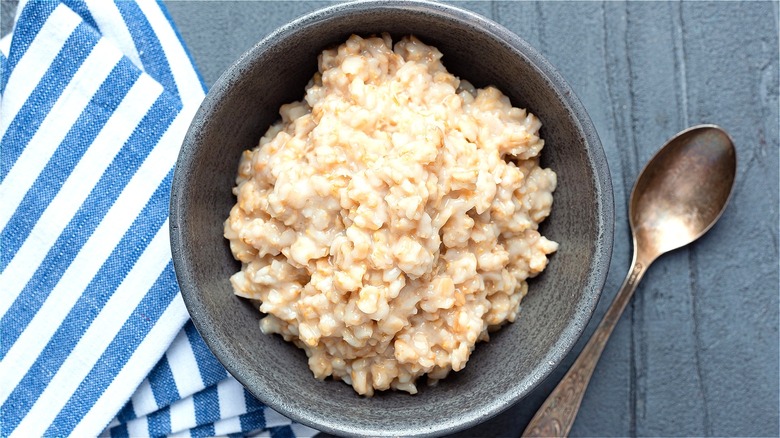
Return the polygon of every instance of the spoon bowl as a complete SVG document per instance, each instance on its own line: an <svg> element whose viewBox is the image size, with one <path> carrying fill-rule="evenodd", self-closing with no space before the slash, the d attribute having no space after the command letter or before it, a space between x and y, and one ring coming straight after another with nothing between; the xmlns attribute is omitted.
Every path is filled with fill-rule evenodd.
<svg viewBox="0 0 780 438"><path fill-rule="evenodd" d="M633 189L629 205L629 221L635 239L634 247L644 251L644 256L653 259L662 254L686 245L697 239L713 226L727 204L736 173L736 155L732 140L725 131L714 125L700 125L681 132L669 141L645 166Z"/></svg>
<svg viewBox="0 0 780 438"><path fill-rule="evenodd" d="M649 265L660 255L693 242L711 228L724 211L730 197L736 173L736 153L732 139L724 130L714 125L699 125L680 132L666 143L643 169L632 191L629 206L629 220L633 238L633 259L626 279L596 330L570 369L552 392L526 427L523 436L567 436L573 423L592 374L611 333Z"/></svg>

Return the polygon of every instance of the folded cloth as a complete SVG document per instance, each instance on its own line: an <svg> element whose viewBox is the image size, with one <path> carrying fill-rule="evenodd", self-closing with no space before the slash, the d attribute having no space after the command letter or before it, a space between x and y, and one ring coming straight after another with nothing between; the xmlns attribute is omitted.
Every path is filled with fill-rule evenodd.
<svg viewBox="0 0 780 438"><path fill-rule="evenodd" d="M235 433L247 433L259 430L274 429L274 436L289 430L280 427L289 425L294 436L312 436L318 432L299 424L294 424L255 399L227 372L210 352L192 324L188 322L177 336L165 354L109 426L104 435L117 437L146 435L157 436L180 433L188 430L194 436L225 435Z"/></svg>
<svg viewBox="0 0 780 438"><path fill-rule="evenodd" d="M97 435L111 422L110 433L151 435L177 433L195 436L237 433L312 435L315 431L288 421L265 421L279 416L246 393L218 364L188 320L172 267L168 231L168 201L174 163L185 132L204 94L204 86L163 5L152 1L65 0L20 2L10 45L0 59L0 332L0 436Z"/></svg>
<svg viewBox="0 0 780 438"><path fill-rule="evenodd" d="M136 418L144 416L160 410L180 400L195 394L228 378L228 374L224 368L210 352L190 321L188 322L174 340L164 355L152 370L117 416L115 424L125 423Z"/></svg>
<svg viewBox="0 0 780 438"><path fill-rule="evenodd" d="M237 433L248 433L256 430L291 425L290 420L267 408L253 397L234 378L226 378L218 383L192 395L147 415L114 425L107 431L106 436L117 437L146 435L157 436L176 434L189 431L191 435L210 436ZM300 425L292 425L301 428L297 433L309 436L317 432L306 429Z"/></svg>

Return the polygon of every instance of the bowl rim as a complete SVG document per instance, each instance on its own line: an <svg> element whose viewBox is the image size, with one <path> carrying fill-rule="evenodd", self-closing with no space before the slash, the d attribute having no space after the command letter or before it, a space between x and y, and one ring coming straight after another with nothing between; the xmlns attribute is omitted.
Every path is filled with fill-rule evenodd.
<svg viewBox="0 0 780 438"><path fill-rule="evenodd" d="M304 15L285 24L255 44L228 67L210 89L196 113L184 139L175 168L170 199L170 235L173 264L186 307L196 328L211 351L232 375L254 395L268 406L294 420L322 431L334 434L363 435L403 435L433 436L456 432L479 424L507 409L529 394L561 363L583 333L596 308L609 270L614 238L614 196L607 159L595 128L583 105L557 70L534 48L514 33L488 18L458 7L426 0L400 0L389 2L378 0L360 0L325 7ZM199 131L206 123L207 115L238 80L235 73L244 70L252 60L255 53L267 50L302 27L345 14L368 10L377 11L403 9L421 10L447 20L478 29L527 57L532 67L552 84L563 103L571 113L583 140L592 170L597 204L598 236L594 246L594 257L578 308L544 358L525 378L500 397L489 400L482 408L471 411L465 416L444 419L423 430L417 428L379 429L365 429L331 421L321 413L287 409L282 400L267 396L270 391L261 381L259 387L249 385L241 369L234 366L231 352L215 339L215 330L201 320L201 315L206 313L204 304L198 295L198 289L189 279L194 266L183 256L182 245L187 227L182 198L175 188L184 186L194 160Z"/></svg>

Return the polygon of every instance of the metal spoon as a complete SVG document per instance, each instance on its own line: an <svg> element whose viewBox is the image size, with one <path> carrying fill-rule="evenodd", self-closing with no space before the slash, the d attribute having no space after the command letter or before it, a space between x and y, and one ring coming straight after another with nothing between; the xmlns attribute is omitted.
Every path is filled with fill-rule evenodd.
<svg viewBox="0 0 780 438"><path fill-rule="evenodd" d="M523 437L546 436L567 436L572 426L591 376L609 337L649 265L661 255L691 243L711 228L721 215L729 199L736 173L736 153L732 140L724 130L714 125L699 125L683 131L668 141L643 169L632 191L629 206L629 219L633 237L633 258L629 272L622 286L595 332L575 362L532 419L523 433Z"/></svg>

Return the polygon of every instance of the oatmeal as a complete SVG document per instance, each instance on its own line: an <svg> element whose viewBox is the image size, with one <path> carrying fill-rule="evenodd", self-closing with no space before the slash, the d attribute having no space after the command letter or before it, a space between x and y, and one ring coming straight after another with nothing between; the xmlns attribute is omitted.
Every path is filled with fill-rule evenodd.
<svg viewBox="0 0 780 438"><path fill-rule="evenodd" d="M310 369L320 380L329 376L343 380L364 396L389 388L416 393L416 379L426 373L430 384L464 367L477 342L489 339L488 330L515 320L520 302L527 292L527 279L541 272L558 245L538 233L538 224L549 215L556 183L555 173L538 165L544 141L537 135L542 122L524 109L512 107L508 98L494 87L479 89L447 72L441 61L442 53L413 37L405 37L394 45L388 35L363 39L354 35L337 48L321 53L318 71L306 87L304 100L281 106L281 120L269 128L257 147L242 154L234 194L238 197L223 230L235 257L242 262L242 270L230 278L236 295L257 301L265 317L260 321L263 333L277 333L306 351Z"/></svg>

